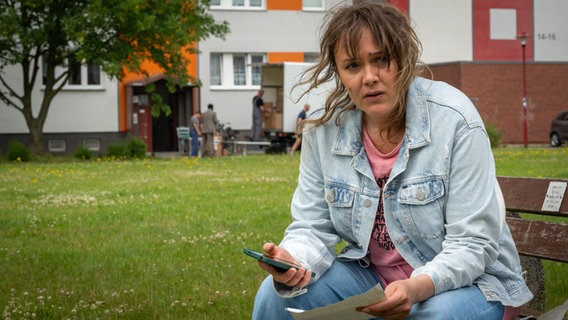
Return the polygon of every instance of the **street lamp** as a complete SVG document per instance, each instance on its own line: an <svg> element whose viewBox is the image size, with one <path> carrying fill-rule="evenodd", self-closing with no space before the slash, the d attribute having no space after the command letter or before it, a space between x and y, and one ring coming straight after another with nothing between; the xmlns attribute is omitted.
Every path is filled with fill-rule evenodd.
<svg viewBox="0 0 568 320"><path fill-rule="evenodd" d="M523 96L522 100L523 110L523 115L524 137L524 147L527 148L528 142L528 134L527 113L527 109L526 86L526 44L528 35L524 32L517 36L520 39L522 51L522 55L523 77Z"/></svg>

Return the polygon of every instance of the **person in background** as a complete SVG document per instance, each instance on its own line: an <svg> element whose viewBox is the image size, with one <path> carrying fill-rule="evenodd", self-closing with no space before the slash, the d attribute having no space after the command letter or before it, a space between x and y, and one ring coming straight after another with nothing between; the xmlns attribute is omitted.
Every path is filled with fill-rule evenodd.
<svg viewBox="0 0 568 320"><path fill-rule="evenodd" d="M293 319L284 308L309 309L325 306L365 292L378 284L384 288L386 299L357 308L359 312L381 319L515 319L518 308L533 297L525 283L517 251L505 218L503 198L497 182L491 146L481 117L468 97L451 85L421 77L429 69L419 62L421 44L410 24L408 17L390 5L375 1L360 0L351 5L345 4L332 11L324 26L320 46L321 57L314 66L309 68L301 85L313 89L330 81L337 85L326 100L325 108L314 112L305 120L298 184L291 203L292 221L279 245L268 241L263 246L266 255L302 266L282 273L262 261L260 267L270 273L257 291L252 319Z"/></svg>
<svg viewBox="0 0 568 320"><path fill-rule="evenodd" d="M190 119L190 123L189 128L190 128L191 148L191 157L197 157L198 155L199 143L199 137L202 135L201 130L201 111L197 110L192 116Z"/></svg>
<svg viewBox="0 0 568 320"><path fill-rule="evenodd" d="M308 112L310 108L310 104L305 104L302 111L298 114L297 120L296 131L296 139L291 149L290 154L294 155L295 151L298 149L301 144L302 138L303 121L305 120L307 116L307 112Z"/></svg>
<svg viewBox="0 0 568 320"><path fill-rule="evenodd" d="M208 104L207 110L202 115L202 125L203 147L203 157L215 157L214 144L214 136L217 129L218 123L216 112L213 110L214 108L213 104Z"/></svg>
<svg viewBox="0 0 568 320"><path fill-rule="evenodd" d="M260 141L261 139L263 120L263 114L265 111L264 103L262 98L265 90L261 89L257 91L257 95L253 97L252 101L253 109L252 119L251 138L252 141Z"/></svg>

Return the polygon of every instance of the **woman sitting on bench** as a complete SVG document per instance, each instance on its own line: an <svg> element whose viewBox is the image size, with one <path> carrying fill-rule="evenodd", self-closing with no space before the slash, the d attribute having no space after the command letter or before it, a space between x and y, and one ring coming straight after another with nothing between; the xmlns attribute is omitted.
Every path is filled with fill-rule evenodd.
<svg viewBox="0 0 568 320"><path fill-rule="evenodd" d="M406 16L393 7L364 0L334 10L324 29L320 46L321 59L306 73L303 84L312 89L330 81L337 84L322 110L314 112L305 122L299 179L291 207L293 221L288 227L280 244L266 243L263 248L267 255L292 262L302 267L280 272L262 261L258 264L271 274L262 284L255 299L253 319L293 319L285 308L308 309L329 305L364 292L381 283L387 298L359 308L360 312L382 319L498 319L515 317L516 308L533 298L523 279L517 251L505 220L490 143L482 120L469 98L448 84L432 81L418 76L423 69L418 68L421 45ZM344 242L345 248L336 256L336 245Z"/></svg>

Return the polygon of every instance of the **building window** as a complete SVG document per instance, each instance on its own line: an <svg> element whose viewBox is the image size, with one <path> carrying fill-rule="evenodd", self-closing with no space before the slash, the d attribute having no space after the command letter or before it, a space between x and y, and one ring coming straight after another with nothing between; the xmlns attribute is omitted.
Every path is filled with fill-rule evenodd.
<svg viewBox="0 0 568 320"><path fill-rule="evenodd" d="M86 67L87 69L87 84L90 85L100 85L101 83L100 67L98 64L92 63L88 63Z"/></svg>
<svg viewBox="0 0 568 320"><path fill-rule="evenodd" d="M81 85L81 64L76 59L72 58L70 58L68 62L69 77L68 82L69 85Z"/></svg>
<svg viewBox="0 0 568 320"><path fill-rule="evenodd" d="M221 77L222 63L222 55L217 53L211 53L210 62L210 84L213 85L222 85Z"/></svg>
<svg viewBox="0 0 568 320"><path fill-rule="evenodd" d="M48 143L48 148L49 152L65 152L66 150L66 141L62 139L55 139L53 140L49 140Z"/></svg>
<svg viewBox="0 0 568 320"><path fill-rule="evenodd" d="M315 62L317 61L319 57L319 53L311 52L305 52L304 55L304 62Z"/></svg>
<svg viewBox="0 0 568 320"><path fill-rule="evenodd" d="M261 85L261 66L265 60L265 54L257 53L210 53L210 85L215 89L231 89L240 88L249 89Z"/></svg>
<svg viewBox="0 0 568 320"><path fill-rule="evenodd" d="M251 55L251 63L252 83L254 85L261 85L261 66L264 61L264 56L262 55Z"/></svg>
<svg viewBox="0 0 568 320"><path fill-rule="evenodd" d="M95 152L99 152L100 150L100 140L98 139L87 139L83 140L83 146L87 148L89 150Z"/></svg>
<svg viewBox="0 0 568 320"><path fill-rule="evenodd" d="M324 0L303 0L303 9L306 10L323 10L324 8Z"/></svg>
<svg viewBox="0 0 568 320"><path fill-rule="evenodd" d="M47 80L47 64L45 60L42 55L42 85L46 86L45 85Z"/></svg>
<svg viewBox="0 0 568 320"><path fill-rule="evenodd" d="M83 64L75 59L71 58L68 61L68 71L69 73L68 86L101 86L101 73L99 64L91 63Z"/></svg>
<svg viewBox="0 0 568 320"><path fill-rule="evenodd" d="M233 77L235 86L242 86L246 85L246 71L245 62L246 56L244 55L233 55L233 71L234 75Z"/></svg>
<svg viewBox="0 0 568 320"><path fill-rule="evenodd" d="M263 9L265 5L265 0L212 0L210 3L210 8L213 9Z"/></svg>
<svg viewBox="0 0 568 320"><path fill-rule="evenodd" d="M69 72L69 77L67 81L66 89L71 89L82 88L88 89L90 88L99 89L102 83L101 74L101 69L99 65L95 63L91 63L83 64L76 60L71 58L68 62L67 66L59 66L55 68L55 76L56 78L66 71ZM47 62L42 58L42 85L46 85L47 75Z"/></svg>

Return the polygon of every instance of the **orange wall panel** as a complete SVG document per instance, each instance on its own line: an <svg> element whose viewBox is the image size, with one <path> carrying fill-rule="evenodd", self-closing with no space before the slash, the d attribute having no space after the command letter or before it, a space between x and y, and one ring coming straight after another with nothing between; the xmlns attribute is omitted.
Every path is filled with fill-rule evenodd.
<svg viewBox="0 0 568 320"><path fill-rule="evenodd" d="M197 79L197 54L188 54L184 53L184 55L189 61L188 65L186 66L187 74L193 78L193 79ZM147 60L142 63L141 70L145 70L148 74L149 77L161 74L163 74L163 69L151 61ZM144 74L140 73L131 72L127 71L121 82L126 83L132 81L140 80L144 79Z"/></svg>
<svg viewBox="0 0 568 320"><path fill-rule="evenodd" d="M267 0L266 6L268 11L269 10L288 10L301 11L302 9L302 0Z"/></svg>
<svg viewBox="0 0 568 320"><path fill-rule="evenodd" d="M120 131L125 132L127 129L127 117L131 116L126 113L126 99L124 87L125 83L144 80L147 77L141 73L127 71L122 79L119 87L120 97L120 123ZM186 67L187 73L192 79L192 81L196 82L198 78L197 71L197 54L189 54L184 52L184 56L190 61ZM147 60L142 63L141 69L148 73L148 77L159 75L164 73L163 69L153 62Z"/></svg>
<svg viewBox="0 0 568 320"><path fill-rule="evenodd" d="M267 54L268 62L270 63L291 62L303 62L304 60L304 53L302 52L270 52Z"/></svg>

